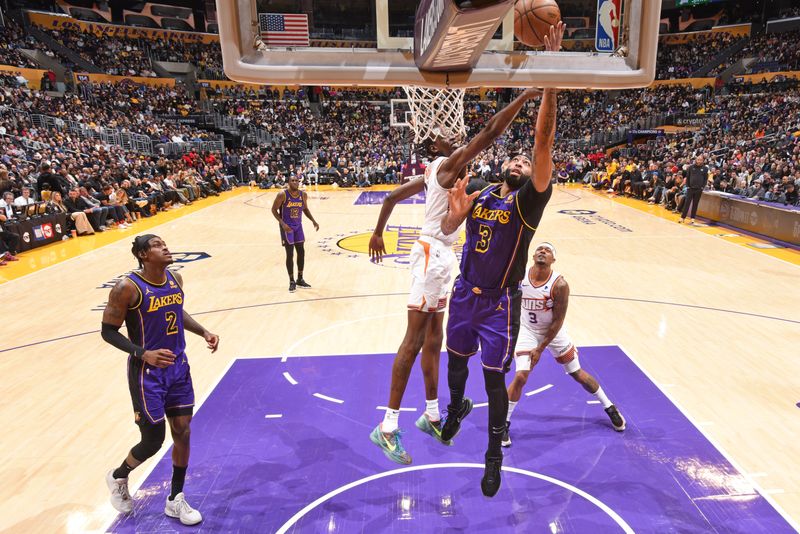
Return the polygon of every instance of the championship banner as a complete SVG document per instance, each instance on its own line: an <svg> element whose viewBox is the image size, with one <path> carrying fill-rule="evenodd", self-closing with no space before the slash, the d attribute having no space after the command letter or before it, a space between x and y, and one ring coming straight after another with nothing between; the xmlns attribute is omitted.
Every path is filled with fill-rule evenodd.
<svg viewBox="0 0 800 534"><path fill-rule="evenodd" d="M135 27L96 23L89 23L65 16L60 16L34 12L28 12L29 17L32 24L45 29L78 31L86 33L92 33L99 37L108 36L108 37L162 39L178 40L191 43L219 43L219 36L212 34L198 33L181 31Z"/></svg>

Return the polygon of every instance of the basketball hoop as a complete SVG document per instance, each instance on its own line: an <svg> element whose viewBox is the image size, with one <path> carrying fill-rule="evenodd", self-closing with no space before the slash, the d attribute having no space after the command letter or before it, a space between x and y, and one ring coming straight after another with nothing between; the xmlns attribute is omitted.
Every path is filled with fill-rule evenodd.
<svg viewBox="0 0 800 534"><path fill-rule="evenodd" d="M467 133L464 123L464 88L450 89L436 89L411 85L407 85L403 87L408 98L407 102L410 109L410 116L407 124L414 132L414 143L419 144L428 139L432 140L439 136L450 138L463 139Z"/></svg>

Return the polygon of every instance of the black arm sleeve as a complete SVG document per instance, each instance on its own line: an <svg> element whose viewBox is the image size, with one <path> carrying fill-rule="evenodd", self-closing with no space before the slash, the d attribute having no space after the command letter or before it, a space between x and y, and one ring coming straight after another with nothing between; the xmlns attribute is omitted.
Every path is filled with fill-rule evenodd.
<svg viewBox="0 0 800 534"><path fill-rule="evenodd" d="M101 335L103 340L122 351L132 355L137 358L141 359L145 351L143 347L137 345L132 342L126 337L119 332L119 326L115 326L111 324L103 322L102 324Z"/></svg>
<svg viewBox="0 0 800 534"><path fill-rule="evenodd" d="M548 202L552 194L552 183L549 184L547 189L543 192L537 192L531 180L527 180L521 187L517 196L517 205L520 215L527 226L533 229L537 227L543 214L544 209Z"/></svg>

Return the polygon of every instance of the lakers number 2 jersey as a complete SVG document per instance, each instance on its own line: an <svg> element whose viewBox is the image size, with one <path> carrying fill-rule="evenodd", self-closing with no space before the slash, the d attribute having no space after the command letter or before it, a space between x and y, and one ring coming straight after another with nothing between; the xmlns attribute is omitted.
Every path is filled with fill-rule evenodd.
<svg viewBox="0 0 800 534"><path fill-rule="evenodd" d="M135 271L127 276L136 285L139 295L137 303L128 309L126 317L126 325L130 341L148 350L169 349L177 356L183 354L186 346L183 325L183 312L184 292L171 272L167 270L165 283L159 284L147 280L139 273Z"/></svg>

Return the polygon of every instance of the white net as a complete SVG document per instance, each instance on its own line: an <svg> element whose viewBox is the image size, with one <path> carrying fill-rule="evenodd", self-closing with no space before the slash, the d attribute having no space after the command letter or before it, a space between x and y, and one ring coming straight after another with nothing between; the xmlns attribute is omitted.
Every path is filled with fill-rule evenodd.
<svg viewBox="0 0 800 534"><path fill-rule="evenodd" d="M414 132L414 143L419 144L428 139L434 139L438 136L461 139L466 135L466 129L464 125L464 89L434 89L416 86L403 86L407 96L410 113L409 125Z"/></svg>

